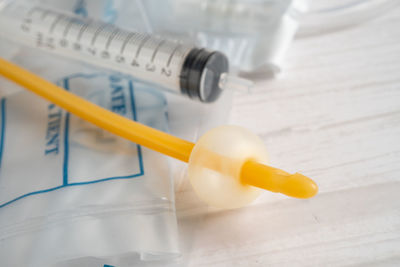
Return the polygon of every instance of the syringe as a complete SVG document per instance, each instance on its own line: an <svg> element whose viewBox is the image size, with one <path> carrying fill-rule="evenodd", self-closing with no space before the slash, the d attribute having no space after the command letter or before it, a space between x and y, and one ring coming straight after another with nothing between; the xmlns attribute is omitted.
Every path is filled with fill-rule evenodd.
<svg viewBox="0 0 400 267"><path fill-rule="evenodd" d="M215 51L209 51L176 41L168 40L152 35L124 30L113 25L54 10L45 6L32 4L25 1L14 1L0 0L0 36L17 42L21 44L39 48L57 54L114 70L131 75L140 80L156 84L168 90L179 94L183 94L203 102L211 102L217 99L223 89L248 89L252 83L246 80L229 75L229 65L227 57L222 53Z"/></svg>

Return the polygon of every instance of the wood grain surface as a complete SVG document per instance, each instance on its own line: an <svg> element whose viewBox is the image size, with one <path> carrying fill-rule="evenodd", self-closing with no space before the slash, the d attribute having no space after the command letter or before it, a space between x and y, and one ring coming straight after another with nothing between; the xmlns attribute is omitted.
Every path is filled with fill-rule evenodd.
<svg viewBox="0 0 400 267"><path fill-rule="evenodd" d="M235 95L230 121L234 124L241 125L260 135L265 142L269 152L271 165L293 172L298 171L315 179L320 187L319 196L309 200L298 200L267 192L252 205L243 209L231 211L217 211L206 207L199 202L188 185L181 185L176 193L178 218L184 261L189 266L400 266L400 7L373 21L337 32L295 40L287 58L284 75L277 80L257 82L257 92L251 95Z"/></svg>

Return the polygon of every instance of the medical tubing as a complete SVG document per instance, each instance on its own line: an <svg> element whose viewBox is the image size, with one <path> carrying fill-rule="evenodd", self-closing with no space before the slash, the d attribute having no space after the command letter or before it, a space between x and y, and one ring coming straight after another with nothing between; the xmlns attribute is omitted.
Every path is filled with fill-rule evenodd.
<svg viewBox="0 0 400 267"><path fill-rule="evenodd" d="M69 111L73 114L102 128L108 131L138 144L185 162L188 162L194 144L185 140L176 137L126 118L107 110L77 96L47 81L28 71L23 69L12 63L0 58L0 74L31 91Z"/></svg>

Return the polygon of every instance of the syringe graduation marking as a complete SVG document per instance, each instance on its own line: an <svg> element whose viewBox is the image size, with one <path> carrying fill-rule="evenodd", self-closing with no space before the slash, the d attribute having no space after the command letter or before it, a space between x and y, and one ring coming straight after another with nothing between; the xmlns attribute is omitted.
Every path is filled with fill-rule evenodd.
<svg viewBox="0 0 400 267"><path fill-rule="evenodd" d="M62 14L58 14L55 19L51 25L50 30L49 28L49 33L51 34L53 33L56 26L56 25L66 16Z"/></svg>
<svg viewBox="0 0 400 267"><path fill-rule="evenodd" d="M49 50L56 53L83 60L87 62L108 66L113 69L135 75L137 78L162 84L166 87L180 92L180 74L186 54L191 50L192 46L181 44L176 41L170 41L158 36L121 29L116 26L103 22L59 12L50 8L34 6L19 9L10 6L10 12L5 14L20 19L19 14L23 15L19 28L24 35L23 38L30 38L31 44L37 47Z"/></svg>
<svg viewBox="0 0 400 267"><path fill-rule="evenodd" d="M92 36L90 44L94 47L98 37L102 34L107 27L115 28L111 31L107 31L107 35L109 35L105 44L105 49L108 50L111 44L117 35L126 35L126 37L120 48L120 56L122 57L128 44L130 43L136 47L136 51L131 65L138 65L137 61L143 48L151 39L152 43L157 42L157 39L152 39L150 35L144 34L128 33L108 24L102 23L95 28L91 20L85 23L78 19L67 18L64 14L59 14L36 7L29 12L32 14L37 11L42 11L42 17L50 13L55 16L54 20L49 29L49 33L52 34L55 30L58 24L66 20L64 29L63 30L63 37L66 38L72 27L79 27L79 31L77 35L77 42L80 42L87 31L94 32ZM153 63L158 53L166 42L166 40L161 39L155 47L151 57L150 63ZM179 43L171 52L166 63L168 68L181 45Z"/></svg>
<svg viewBox="0 0 400 267"><path fill-rule="evenodd" d="M77 38L77 42L81 42L80 41L84 33L87 29L92 23L94 21L90 20L85 24L83 24L78 34Z"/></svg>
<svg viewBox="0 0 400 267"><path fill-rule="evenodd" d="M130 39L134 37L137 34L133 33L129 33L126 38L122 45L120 52L121 56L123 54L125 49L128 42L130 42Z"/></svg>
<svg viewBox="0 0 400 267"><path fill-rule="evenodd" d="M64 30L63 35L64 38L67 36L69 31L72 26L72 25L77 24L77 21L76 21L72 19L70 19Z"/></svg>
<svg viewBox="0 0 400 267"><path fill-rule="evenodd" d="M171 63L173 57L177 51L181 46L181 45L179 42L169 57L168 62L167 60L167 65L165 66L169 67Z"/></svg>
<svg viewBox="0 0 400 267"><path fill-rule="evenodd" d="M107 24L103 24L99 26L98 27L95 32L92 38L91 43L92 47L95 44L97 37L107 26L110 26Z"/></svg>
<svg viewBox="0 0 400 267"><path fill-rule="evenodd" d="M150 36L148 35L146 35L143 39L139 46L138 47L138 48L136 52L134 60L136 60L137 59L139 55L141 50L146 42L150 39Z"/></svg>
<svg viewBox="0 0 400 267"><path fill-rule="evenodd" d="M167 40L161 40L157 46L152 56L151 61L153 63L156 56L160 48L166 41Z"/></svg>
<svg viewBox="0 0 400 267"><path fill-rule="evenodd" d="M105 48L107 51L111 43L114 39L116 36L120 31L118 28L115 28L107 40L107 42L105 46Z"/></svg>

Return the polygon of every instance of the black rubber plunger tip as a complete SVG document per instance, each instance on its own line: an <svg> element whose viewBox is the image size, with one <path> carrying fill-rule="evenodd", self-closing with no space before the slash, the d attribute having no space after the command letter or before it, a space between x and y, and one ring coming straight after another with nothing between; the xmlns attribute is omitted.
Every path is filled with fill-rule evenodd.
<svg viewBox="0 0 400 267"><path fill-rule="evenodd" d="M227 57L223 54L219 52L210 52L204 49L198 49L194 48L186 57L180 76L180 84L182 93L187 95L191 98L200 100L202 102L212 102L219 98L222 91L220 84L221 75L229 72L229 65Z"/></svg>

